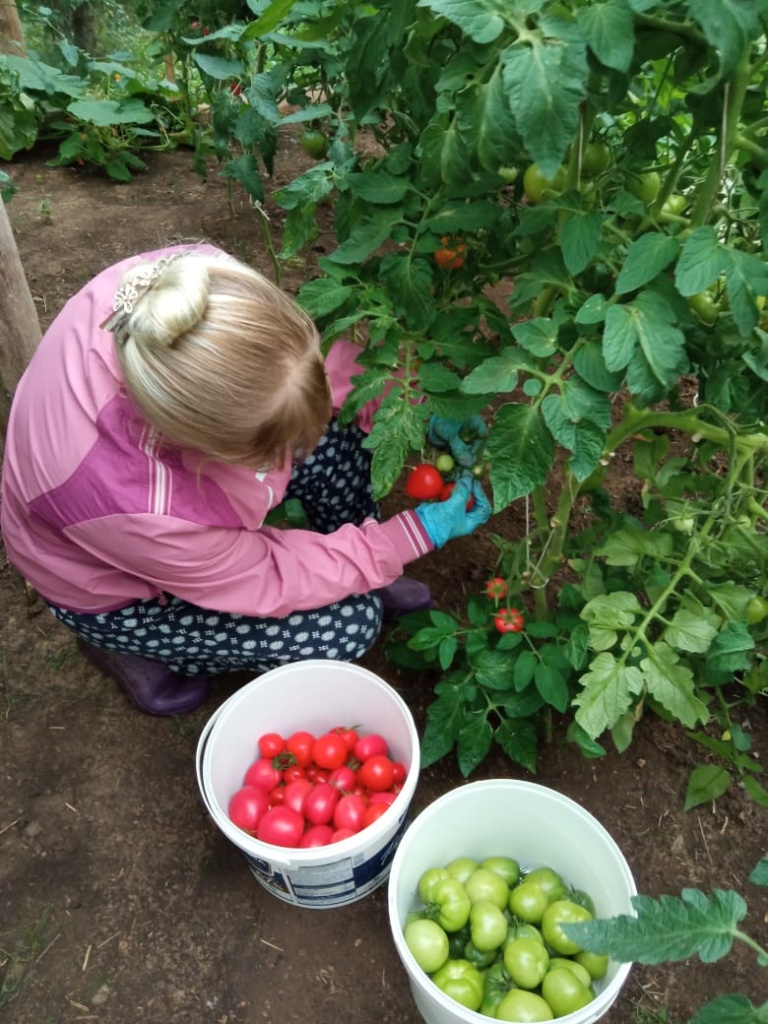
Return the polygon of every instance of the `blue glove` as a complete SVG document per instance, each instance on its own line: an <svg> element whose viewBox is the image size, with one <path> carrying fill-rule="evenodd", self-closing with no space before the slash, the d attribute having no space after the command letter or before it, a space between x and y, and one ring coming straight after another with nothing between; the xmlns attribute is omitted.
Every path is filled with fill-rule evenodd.
<svg viewBox="0 0 768 1024"><path fill-rule="evenodd" d="M455 460L462 467L470 468L475 465L478 455L484 444L487 433L487 427L482 417L478 415L473 415L464 420L451 419L447 420L433 414L428 421L427 440L437 449L448 449Z"/></svg>
<svg viewBox="0 0 768 1024"><path fill-rule="evenodd" d="M421 504L415 510L432 542L436 548L442 548L448 540L466 536L489 519L492 509L479 481L466 471L455 485L452 493L448 500ZM475 500L470 510L466 508L471 494Z"/></svg>

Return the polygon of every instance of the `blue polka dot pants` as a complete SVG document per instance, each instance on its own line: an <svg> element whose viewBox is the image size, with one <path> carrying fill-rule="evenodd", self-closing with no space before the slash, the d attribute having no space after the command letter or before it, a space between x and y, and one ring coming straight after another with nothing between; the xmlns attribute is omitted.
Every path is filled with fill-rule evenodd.
<svg viewBox="0 0 768 1024"><path fill-rule="evenodd" d="M173 596L142 601L112 612L96 614L78 613L50 605L53 615L85 641L108 650L130 653L162 661L181 675L216 674L238 671L265 671L284 663L315 658L356 661L370 649L381 631L382 605L376 594L362 594L315 610L297 612L283 618L259 618L209 611ZM328 534L347 522L359 523L367 516L379 517L370 486L370 454L360 445L365 435L356 427L341 428L334 421L313 453L294 470L285 496L300 500L312 530Z"/></svg>

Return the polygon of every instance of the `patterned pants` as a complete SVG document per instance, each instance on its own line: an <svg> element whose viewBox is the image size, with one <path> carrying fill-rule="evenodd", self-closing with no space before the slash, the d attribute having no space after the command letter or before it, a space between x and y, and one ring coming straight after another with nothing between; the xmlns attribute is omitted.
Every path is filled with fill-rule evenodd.
<svg viewBox="0 0 768 1024"><path fill-rule="evenodd" d="M296 612L284 618L260 618L210 611L170 595L141 601L118 610L99 614L83 614L50 605L52 615L86 641L107 650L127 652L162 661L172 670L184 675L215 674L238 671L265 671L286 662L316 658L352 661L359 659L373 644L381 631L382 605L376 594L362 594L314 610ZM356 427L340 428L334 420L312 454L293 471L285 497L300 500L311 529L328 534L346 523L359 523L367 516L379 517L370 489L370 455L361 445L365 435Z"/></svg>

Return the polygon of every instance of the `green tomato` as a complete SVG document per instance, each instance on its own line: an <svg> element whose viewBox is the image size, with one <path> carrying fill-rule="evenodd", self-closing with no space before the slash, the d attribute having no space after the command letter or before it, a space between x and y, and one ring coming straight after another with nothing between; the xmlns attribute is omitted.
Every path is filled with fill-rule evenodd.
<svg viewBox="0 0 768 1024"><path fill-rule="evenodd" d="M523 184L525 194L532 203L539 203L548 198L551 193L558 194L563 191L567 180L567 171L565 167L559 167L553 179L546 178L542 173L537 164L533 163L524 171Z"/></svg>
<svg viewBox="0 0 768 1024"><path fill-rule="evenodd" d="M479 901L472 904L470 915L471 940L474 947L481 952L495 951L501 946L507 936L508 922L502 910L495 903L488 901Z"/></svg>
<svg viewBox="0 0 768 1024"><path fill-rule="evenodd" d="M576 1011L587 1005L593 998L593 994L588 986L583 984L575 974L567 968L557 967L548 972L542 981L541 994L557 1017L563 1016Z"/></svg>
<svg viewBox="0 0 768 1024"><path fill-rule="evenodd" d="M544 945L545 945L543 936L539 928L532 924L526 923L516 923L510 926L505 943L510 942L518 938L532 938Z"/></svg>
<svg viewBox="0 0 768 1024"><path fill-rule="evenodd" d="M427 913L430 918L436 921L446 932L453 932L463 928L469 919L471 905L470 900L463 886L456 880L449 876L437 882L431 892L431 896L427 908Z"/></svg>
<svg viewBox="0 0 768 1024"><path fill-rule="evenodd" d="M434 889L438 882L451 877L448 871L444 868L430 868L423 873L420 877L417 887L418 894L421 900L425 903L433 902L432 896Z"/></svg>
<svg viewBox="0 0 768 1024"><path fill-rule="evenodd" d="M496 1019L504 1021L512 1021L518 1024L535 1024L555 1020L551 1009L545 999L533 992L517 989L513 989L508 992L497 1006L496 1013Z"/></svg>
<svg viewBox="0 0 768 1024"><path fill-rule="evenodd" d="M688 300L689 305L700 321L706 325L710 326L716 323L720 311L720 307L710 292L703 291L690 296Z"/></svg>
<svg viewBox="0 0 768 1024"><path fill-rule="evenodd" d="M477 948L470 939L465 945L461 955L463 959L467 960L481 971L485 971L497 961L497 949L483 951Z"/></svg>
<svg viewBox="0 0 768 1024"><path fill-rule="evenodd" d="M608 956L585 951L581 951L575 955L574 961L585 968L593 981L602 979L606 974L609 961Z"/></svg>
<svg viewBox="0 0 768 1024"><path fill-rule="evenodd" d="M543 866L538 868L533 869L525 874L524 881L536 884L544 893L550 902L564 897L566 893L566 886L561 876L553 869L547 866Z"/></svg>
<svg viewBox="0 0 768 1024"><path fill-rule="evenodd" d="M654 171L637 174L628 174L626 182L626 188L630 193L643 202L646 206L650 206L656 199L660 190L661 184L661 180L658 173Z"/></svg>
<svg viewBox="0 0 768 1024"><path fill-rule="evenodd" d="M452 472L455 466L455 460L449 453L443 453L436 458L434 464L436 468L442 475L446 475ZM469 858L462 858L462 860L469 860Z"/></svg>
<svg viewBox="0 0 768 1024"><path fill-rule="evenodd" d="M468 961L463 959L449 960L431 976L432 980L445 994L470 1010L477 1011L482 1003L483 995L483 977L479 970Z"/></svg>
<svg viewBox="0 0 768 1024"><path fill-rule="evenodd" d="M685 196L677 194L670 194L663 204L661 211L661 219L663 220L668 217L672 218L681 216L688 205L688 200Z"/></svg>
<svg viewBox="0 0 768 1024"><path fill-rule="evenodd" d="M590 142L584 146L582 154L582 172L588 176L597 176L607 170L611 163L611 151L604 143Z"/></svg>
<svg viewBox="0 0 768 1024"><path fill-rule="evenodd" d="M581 947L566 935L562 926L571 923L592 920L593 916L587 909L569 900L556 900L547 907L542 917L541 928L544 939L547 945L558 954L569 956L574 955L581 951Z"/></svg>
<svg viewBox="0 0 768 1024"><path fill-rule="evenodd" d="M472 904L487 901L496 905L500 909L507 908L510 891L506 881L499 875L488 868L478 867L464 883L465 890Z"/></svg>
<svg viewBox="0 0 768 1024"><path fill-rule="evenodd" d="M549 955L544 945L533 938L519 938L505 945L503 952L503 964L512 979L520 988L533 989L540 985L547 973L549 962Z"/></svg>
<svg viewBox="0 0 768 1024"><path fill-rule="evenodd" d="M519 175L519 168L512 166L502 166L498 168L497 173L505 184L511 184L516 180Z"/></svg>
<svg viewBox="0 0 768 1024"><path fill-rule="evenodd" d="M493 856L482 860L480 866L489 870L500 876L510 888L517 885L520 878L520 866L517 860L508 857L498 856Z"/></svg>
<svg viewBox="0 0 768 1024"><path fill-rule="evenodd" d="M541 922L544 912L549 904L549 900L545 893L536 883L525 880L509 891L508 908L520 920L527 923L537 925Z"/></svg>
<svg viewBox="0 0 768 1024"><path fill-rule="evenodd" d="M470 942L471 936L469 920L463 927L457 931L448 933L449 945L449 959L460 959L465 958L464 953L466 945Z"/></svg>
<svg viewBox="0 0 768 1024"><path fill-rule="evenodd" d="M754 625L760 622L768 616L768 601L758 595L754 595L747 603L745 616L748 624Z"/></svg>
<svg viewBox="0 0 768 1024"><path fill-rule="evenodd" d="M550 958L548 973L557 968L562 968L572 971L576 976L584 987L589 988L593 980L586 966L579 963L574 959L562 957Z"/></svg>
<svg viewBox="0 0 768 1024"><path fill-rule="evenodd" d="M513 983L502 961L498 961L487 970L484 975L484 982L483 1001L480 1008L481 1013L495 1019L497 1009L507 992L513 988Z"/></svg>
<svg viewBox="0 0 768 1024"><path fill-rule="evenodd" d="M430 974L439 969L449 959L449 945L448 938L445 932L436 922L426 919L410 921L404 929L404 938L407 946L420 968Z"/></svg>
<svg viewBox="0 0 768 1024"><path fill-rule="evenodd" d="M300 142L306 153L314 159L321 159L327 154L329 146L329 141L326 135L320 131L312 129L305 129L300 136Z"/></svg>
<svg viewBox="0 0 768 1024"><path fill-rule="evenodd" d="M595 914L595 906L592 897L585 890L574 888L568 888L563 897L585 908L594 916Z"/></svg>

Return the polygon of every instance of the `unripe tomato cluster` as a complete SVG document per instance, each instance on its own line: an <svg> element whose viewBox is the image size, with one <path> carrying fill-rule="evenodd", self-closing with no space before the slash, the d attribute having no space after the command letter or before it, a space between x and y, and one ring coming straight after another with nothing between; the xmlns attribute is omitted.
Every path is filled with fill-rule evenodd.
<svg viewBox="0 0 768 1024"><path fill-rule="evenodd" d="M301 729L286 737L278 733L265 733L258 740L258 756L245 772L242 785L231 797L228 807L229 817L236 826L263 842L278 846L306 848L327 845L352 836L371 824L387 811L400 791L407 775L405 766L391 757L386 739L377 733L360 734L357 729L339 726L318 735Z"/></svg>
<svg viewBox="0 0 768 1024"><path fill-rule="evenodd" d="M594 983L605 976L609 958L584 951L565 933L564 924L593 919L595 909L588 893L568 887L559 873L546 865L523 872L516 858L496 854L481 861L461 856L445 866L427 869L418 880L418 892L422 905L408 916L404 929L405 942L419 966L444 993L469 1009L503 1021L549 1021L583 1008L595 997Z"/></svg>

